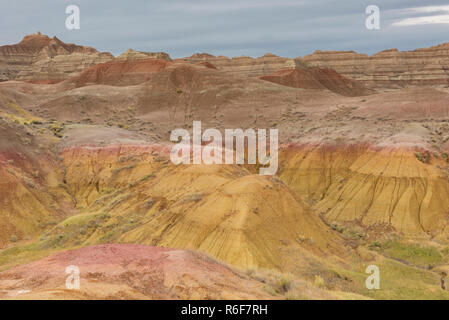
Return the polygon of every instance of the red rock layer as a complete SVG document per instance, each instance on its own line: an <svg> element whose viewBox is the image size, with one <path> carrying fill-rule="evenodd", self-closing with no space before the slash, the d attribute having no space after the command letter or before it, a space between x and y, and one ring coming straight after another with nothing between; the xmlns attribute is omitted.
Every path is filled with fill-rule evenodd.
<svg viewBox="0 0 449 320"><path fill-rule="evenodd" d="M7 80L16 79L25 80L55 82L63 80L70 74L81 71L87 67L113 59L113 56L109 53L100 53L94 48L72 44L67 44L63 42L56 37L50 38L39 33L26 36L19 44L0 46L0 80Z"/></svg>
<svg viewBox="0 0 449 320"><path fill-rule="evenodd" d="M356 96L370 93L370 91L354 81L341 75L332 69L326 68L313 68L290 69L280 70L273 74L260 77L260 79L265 80L287 86L296 88L313 89L327 89L342 95L349 96Z"/></svg>

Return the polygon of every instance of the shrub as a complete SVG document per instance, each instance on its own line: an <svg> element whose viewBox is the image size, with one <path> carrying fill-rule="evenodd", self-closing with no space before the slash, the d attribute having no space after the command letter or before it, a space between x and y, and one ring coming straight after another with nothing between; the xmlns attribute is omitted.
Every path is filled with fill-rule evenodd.
<svg viewBox="0 0 449 320"><path fill-rule="evenodd" d="M255 273L255 269L251 268L247 269L247 272L246 272L249 277L253 277Z"/></svg>
<svg viewBox="0 0 449 320"><path fill-rule="evenodd" d="M323 278L319 275L315 275L314 284L317 287L322 289L325 288L325 282Z"/></svg>
<svg viewBox="0 0 449 320"><path fill-rule="evenodd" d="M427 151L422 153L420 152L415 152L415 155L418 160L424 163L429 163L430 159L430 153Z"/></svg>
<svg viewBox="0 0 449 320"><path fill-rule="evenodd" d="M278 281L278 285L281 292L284 293L288 292L290 289L292 284L292 280L288 277L284 275L283 275L279 277Z"/></svg>
<svg viewBox="0 0 449 320"><path fill-rule="evenodd" d="M336 223L333 223L330 225L332 229L339 232L339 233L343 233L344 231L344 227L341 226Z"/></svg>
<svg viewBox="0 0 449 320"><path fill-rule="evenodd" d="M17 242L18 240L17 236L15 235L11 235L10 240L12 242Z"/></svg>

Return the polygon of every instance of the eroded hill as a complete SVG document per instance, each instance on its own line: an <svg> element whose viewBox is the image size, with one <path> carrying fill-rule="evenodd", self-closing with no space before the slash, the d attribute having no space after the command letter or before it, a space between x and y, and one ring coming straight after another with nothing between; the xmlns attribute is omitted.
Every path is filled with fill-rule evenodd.
<svg viewBox="0 0 449 320"><path fill-rule="evenodd" d="M188 298L221 297L216 291L227 289L225 297L240 298L274 296L281 298L412 298L421 297L448 298L447 292L440 287L441 278L448 266L449 159L448 90L445 86L426 86L374 91L336 71L283 61L269 54L261 60L248 58L251 67L228 69L235 61L203 54L173 61L162 53L151 54L129 51L124 56L77 71L54 84L7 81L0 83L0 247L1 289L9 297L36 284L35 275L28 274L29 265L17 266L38 259L33 265L48 267L48 283L38 285L22 297L60 297L68 293L60 288L63 274L55 276L54 261L62 265L84 259L100 248L107 248L107 254L94 267L90 261L85 267L104 270L105 278L93 278L80 296L68 294L68 298L108 297L107 293L124 289L124 298ZM279 170L274 177L259 176L257 167L249 165L174 165L169 160L169 133L176 128L192 129L193 120L201 120L204 128L262 128L279 130ZM138 278L127 284L116 279L135 269L145 249L166 262L173 252L189 265L189 276L194 279L172 292L167 289L179 281L175 262L155 266L142 261L142 276L162 285L155 291L140 291ZM365 289L365 267L376 263L384 270L385 290L374 292ZM113 276L105 260L113 258L115 251L132 257L137 263ZM205 267L195 254L185 250L202 252L218 260ZM308 288L306 297L279 284L280 279L296 288ZM220 266L221 261L239 268L241 275L231 274ZM95 296L93 279L106 288L105 295ZM173 282L163 285L153 273L166 274ZM265 64L264 75L260 80L252 71ZM241 276L246 279L247 287L234 291ZM268 287L260 284L260 273L271 279ZM230 285L222 287L211 283L209 276ZM192 293L198 284L204 289L199 296ZM11 286L10 277L22 279ZM65 49L76 53L78 49L70 46Z"/></svg>

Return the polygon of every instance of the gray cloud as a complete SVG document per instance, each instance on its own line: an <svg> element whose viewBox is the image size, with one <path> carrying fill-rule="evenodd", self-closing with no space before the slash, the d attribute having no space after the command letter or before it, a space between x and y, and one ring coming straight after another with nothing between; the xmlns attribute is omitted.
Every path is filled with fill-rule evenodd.
<svg viewBox="0 0 449 320"><path fill-rule="evenodd" d="M10 1L0 0L2 11L0 22L0 44L16 43L26 34L38 31L51 36L55 35L64 41L93 46L102 51L109 51L116 55L130 48L148 51L164 51L175 57L188 56L196 52L206 52L231 56L247 55L260 56L267 52L290 57L302 56L317 50L353 50L365 53L372 53L394 47L405 50L429 46L448 41L449 24L445 24L441 17L449 14L445 9L448 1L430 0L344 0L194 0L136 0L132 1L88 0L18 0ZM65 7L70 4L79 5L81 12L81 30L68 31L65 27ZM371 32L365 28L365 8L369 5L378 5L381 10L381 30Z"/></svg>

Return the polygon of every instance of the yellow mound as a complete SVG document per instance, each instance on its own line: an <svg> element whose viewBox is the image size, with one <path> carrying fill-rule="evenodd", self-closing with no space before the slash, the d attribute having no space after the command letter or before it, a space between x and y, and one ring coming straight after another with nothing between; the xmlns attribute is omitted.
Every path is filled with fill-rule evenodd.
<svg viewBox="0 0 449 320"><path fill-rule="evenodd" d="M78 203L86 206L84 213L62 222L50 235L50 240L63 236L58 245L65 246L106 242L122 242L147 244L175 248L198 249L229 263L244 267L275 267L281 269L285 267L283 253L287 251L307 252L322 256L343 253L343 241L321 221L299 197L295 197L279 179L250 174L245 168L234 166L175 166L160 158L151 151L144 153L140 150L125 149L115 152L107 149L69 151L64 154L67 167L66 179L73 191ZM97 229L88 227L92 219L98 225ZM75 230L86 225L82 234Z"/></svg>
<svg viewBox="0 0 449 320"><path fill-rule="evenodd" d="M387 148L376 150L367 146L354 146L350 147L306 147L287 150L283 156L285 160L282 166L281 179L298 194L305 196L312 205L330 221L353 221L368 227L378 226L392 228L406 235L413 236L440 235L447 231L447 212L449 208L449 183L447 173L441 168L447 164L442 158L433 158L427 163L418 160L419 156L412 150Z"/></svg>

